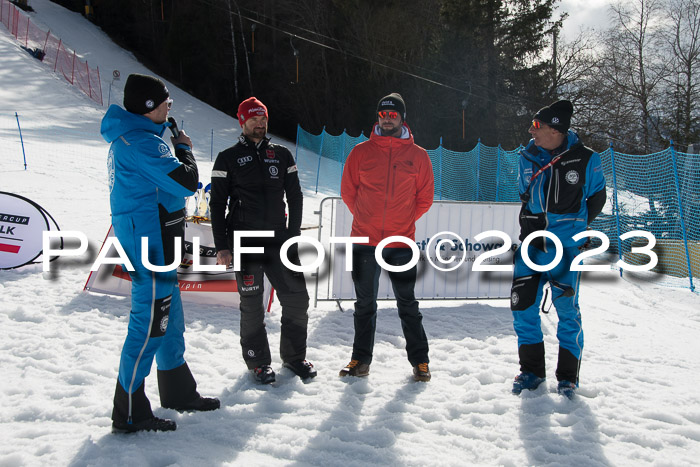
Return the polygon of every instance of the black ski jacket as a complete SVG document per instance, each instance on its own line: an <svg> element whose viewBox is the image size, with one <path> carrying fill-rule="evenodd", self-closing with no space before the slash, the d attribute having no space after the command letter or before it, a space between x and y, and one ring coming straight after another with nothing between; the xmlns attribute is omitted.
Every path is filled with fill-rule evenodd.
<svg viewBox="0 0 700 467"><path fill-rule="evenodd" d="M218 154L212 171L211 186L210 211L214 241L217 251L231 249L234 230L275 230L275 237L283 240L300 234L302 216L303 198L298 176L296 163L290 151L284 146L271 143L269 138L265 138L256 144L241 134L238 143ZM285 195L289 211L289 219L288 228L285 211Z"/></svg>

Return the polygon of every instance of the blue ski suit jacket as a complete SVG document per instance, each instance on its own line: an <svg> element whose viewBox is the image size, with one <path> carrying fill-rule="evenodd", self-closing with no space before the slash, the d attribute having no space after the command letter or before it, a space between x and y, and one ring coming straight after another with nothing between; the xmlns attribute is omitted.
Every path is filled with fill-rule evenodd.
<svg viewBox="0 0 700 467"><path fill-rule="evenodd" d="M110 202L115 235L135 270L129 272L132 282L131 310L127 335L122 352L118 381L130 395L139 388L150 371L154 355L160 370L170 370L184 364L184 320L174 258L181 256L174 250L174 237L181 237L184 246L185 212L185 197L192 195L198 187L198 172L196 162L189 146L177 145L174 155L162 136L169 123L157 124L144 116L131 113L116 105L111 105L102 120L101 133L104 139L111 144L108 157ZM144 258L153 266L173 265L173 269L166 272L153 272L143 265ZM142 240L145 236L148 240L148 250L142 249Z"/></svg>
<svg viewBox="0 0 700 467"><path fill-rule="evenodd" d="M552 293L552 301L558 314L557 337L561 348L569 352L576 362L568 372L566 368L558 368L558 377L578 383L577 361L580 362L583 346L583 334L578 300L580 272L570 270L570 265L579 252L579 247L587 239L573 240L573 236L586 230L588 226L601 211L606 201L605 181L600 156L595 152L584 146L574 131L568 131L565 144L552 153L536 146L533 139L521 153L519 165L519 192L523 203L520 214L521 242L532 232L544 230L555 234L562 243L563 257L551 270L543 272L534 271L524 262L522 245L516 252L514 260L514 273L511 294L511 308L519 346L543 343L540 316L540 306L545 285L550 282ZM527 249L528 256L535 264L544 265L553 262L556 252L552 240L539 237ZM521 358L521 371L534 371L524 366Z"/></svg>
<svg viewBox="0 0 700 467"><path fill-rule="evenodd" d="M586 240L573 241L573 236L586 230L587 226L601 211L606 199L605 182L600 156L580 142L577 134L568 130L565 148L560 153L555 155L535 145L533 139L521 153L519 164L519 192L523 204L520 215L521 241L533 231L546 230L556 235L565 247L582 245ZM555 157L560 157L557 161L533 179L539 170L547 165Z"/></svg>

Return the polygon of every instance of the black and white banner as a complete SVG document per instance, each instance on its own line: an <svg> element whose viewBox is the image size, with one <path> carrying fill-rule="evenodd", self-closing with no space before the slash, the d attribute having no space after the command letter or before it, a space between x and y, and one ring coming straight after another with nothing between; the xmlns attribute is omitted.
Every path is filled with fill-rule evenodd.
<svg viewBox="0 0 700 467"><path fill-rule="evenodd" d="M19 195L0 191L0 269L11 269L34 263L42 253L42 237L44 231L59 230L58 225L48 212L35 202Z"/></svg>
<svg viewBox="0 0 700 467"><path fill-rule="evenodd" d="M520 204L508 203L488 203L444 202L436 201L427 213L416 222L416 244L420 253L415 291L417 299L509 298L513 271L476 271L474 266L495 269L512 264L514 244L518 243L519 228L518 219ZM330 300L355 299L354 288L350 272L346 272L346 260L343 246L334 246ZM351 235L352 215L343 202L338 199L334 210L333 235L339 237ZM378 298L382 299L393 298L393 291L386 271L381 271ZM508 242L497 236L483 237L479 235L491 231L498 231L508 238ZM503 252L497 253L500 248Z"/></svg>

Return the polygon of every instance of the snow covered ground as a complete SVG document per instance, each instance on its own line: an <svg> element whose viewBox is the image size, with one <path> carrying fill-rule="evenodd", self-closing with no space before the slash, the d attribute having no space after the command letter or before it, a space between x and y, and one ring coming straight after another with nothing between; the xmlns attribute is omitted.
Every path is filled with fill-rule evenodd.
<svg viewBox="0 0 700 467"><path fill-rule="evenodd" d="M110 415L121 346L128 322L129 302L123 298L82 293L88 270L109 225L106 161L107 147L98 134L99 123L104 111L20 48L0 25L0 190L24 195L48 209L63 230L82 230L90 239L90 254L53 263L49 274L36 265L0 273L0 466L43 465L184 465L596 465L697 465L700 461L700 298L686 289L673 289L617 277L617 272L585 274L581 295L586 342L579 394L573 402L556 395L554 376L557 343L555 314L542 315L550 378L542 388L516 397L510 394L511 380L518 371L516 343L508 301L422 302L426 331L430 339L432 382L412 382L399 322L392 302L380 302L375 359L368 379L339 379L336 372L349 360L352 338L352 312L340 313L334 304L322 303L310 312L308 357L320 371L318 377L305 384L284 369L273 351L273 368L279 370L276 384L262 387L254 384L244 366L238 342L238 312L225 306L186 306L188 360L203 394L221 398L223 409L209 413L182 414L158 407L155 377L148 378L146 388L158 416L176 419L178 431L120 436L110 434ZM86 20L45 0L32 0L35 19L101 69L106 97L111 69L119 69L122 75L148 71ZM214 154L236 140L238 122L171 86L175 114L193 139L203 181L209 177L211 129L222 135ZM304 224L317 223L313 213L324 194L306 190ZM275 304L267 322L272 349L278 348L280 308ZM20 116L27 153L28 170L24 170L14 112ZM302 181L306 187L315 185L315 173L304 170ZM120 103L122 82L116 82L111 99ZM274 119L274 103L267 103Z"/></svg>

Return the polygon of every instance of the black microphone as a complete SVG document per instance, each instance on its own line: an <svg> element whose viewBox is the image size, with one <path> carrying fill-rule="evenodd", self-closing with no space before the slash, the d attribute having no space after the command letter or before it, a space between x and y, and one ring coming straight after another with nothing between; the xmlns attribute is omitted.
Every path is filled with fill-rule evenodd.
<svg viewBox="0 0 700 467"><path fill-rule="evenodd" d="M174 138L178 138L180 134L175 118L171 116L172 117L168 117L168 122L171 124L170 129Z"/></svg>

